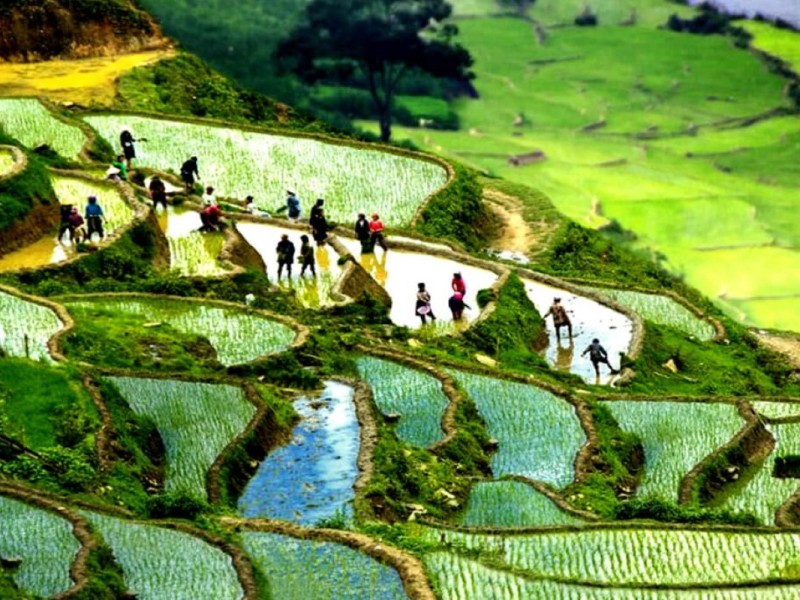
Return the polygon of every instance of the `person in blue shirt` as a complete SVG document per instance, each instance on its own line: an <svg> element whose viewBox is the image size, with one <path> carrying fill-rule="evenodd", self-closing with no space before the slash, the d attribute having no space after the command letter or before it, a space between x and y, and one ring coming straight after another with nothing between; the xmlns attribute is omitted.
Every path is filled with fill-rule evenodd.
<svg viewBox="0 0 800 600"><path fill-rule="evenodd" d="M301 208L300 199L297 195L293 190L287 190L286 208L288 209L287 215L290 220L295 221L300 217L301 212Z"/></svg>
<svg viewBox="0 0 800 600"><path fill-rule="evenodd" d="M102 240L104 236L103 225L104 215L102 207L97 202L97 198L94 196L89 196L85 212L85 218L87 223L88 231L87 239L91 240L93 233L97 232Z"/></svg>

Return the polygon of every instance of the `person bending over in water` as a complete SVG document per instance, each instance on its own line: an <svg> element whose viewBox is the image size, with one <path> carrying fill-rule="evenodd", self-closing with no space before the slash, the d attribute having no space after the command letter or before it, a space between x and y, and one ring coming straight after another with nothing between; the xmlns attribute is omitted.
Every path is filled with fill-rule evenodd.
<svg viewBox="0 0 800 600"><path fill-rule="evenodd" d="M596 337L589 346L582 352L581 356L585 356L588 352L597 377L600 378L599 365L603 364L607 365L612 375L619 372L610 365L607 352Z"/></svg>

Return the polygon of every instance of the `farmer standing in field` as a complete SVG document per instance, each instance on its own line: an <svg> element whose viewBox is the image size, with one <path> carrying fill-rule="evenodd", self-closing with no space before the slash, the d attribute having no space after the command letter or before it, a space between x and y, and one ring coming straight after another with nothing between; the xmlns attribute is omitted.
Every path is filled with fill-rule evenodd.
<svg viewBox="0 0 800 600"><path fill-rule="evenodd" d="M387 248L383 235L383 225L377 212L372 214L372 219L369 224L370 236L370 243L373 251L377 243L385 252Z"/></svg>
<svg viewBox="0 0 800 600"><path fill-rule="evenodd" d="M372 248L369 243L370 237L370 230L369 223L364 213L359 213L354 228L355 235L361 244L361 252L364 253L371 252Z"/></svg>
<svg viewBox="0 0 800 600"><path fill-rule="evenodd" d="M323 246L328 234L328 225L327 220L324 214L324 199L318 199L312 208L310 213L309 222L314 240L317 242L318 246Z"/></svg>
<svg viewBox="0 0 800 600"><path fill-rule="evenodd" d="M436 318L432 311L431 301L431 297L425 288L425 283L418 283L418 291L416 297L416 303L415 314L420 317L423 325L426 324L426 318L430 317L433 323L436 319Z"/></svg>
<svg viewBox="0 0 800 600"><path fill-rule="evenodd" d="M85 210L85 214L88 230L87 237L90 242L93 235L96 231L102 240L104 237L103 225L104 215L102 207L97 202L97 198L94 196L88 196L88 203Z"/></svg>
<svg viewBox="0 0 800 600"><path fill-rule="evenodd" d="M79 213L79 210L77 206L71 206L70 213L67 218L68 224L68 228L70 235L70 241L74 244L80 243L84 236L82 235L84 220Z"/></svg>
<svg viewBox="0 0 800 600"><path fill-rule="evenodd" d="M282 234L281 239L277 245L276 249L278 260L278 272L277 277L279 282L283 269L286 265L287 277L291 279L292 264L294 260L295 250L295 246L289 239L288 234Z"/></svg>
<svg viewBox="0 0 800 600"><path fill-rule="evenodd" d="M611 366L608 358L608 354L597 338L594 338L589 346L582 352L581 356L585 356L588 352L597 377L599 378L599 364L607 364L612 375L619 372Z"/></svg>
<svg viewBox="0 0 800 600"><path fill-rule="evenodd" d="M215 203L202 209L200 214L201 222L200 232L211 232L215 231L219 228L221 215L221 211L218 205Z"/></svg>
<svg viewBox="0 0 800 600"><path fill-rule="evenodd" d="M553 322L555 328L557 340L560 341L560 328L566 326L568 329L568 335L570 340L573 336L571 322L564 307L561 304L561 298L554 298L553 302L548 311L542 318L545 319L552 314Z"/></svg>
<svg viewBox="0 0 800 600"><path fill-rule="evenodd" d="M150 196L153 202L153 208L155 211L160 203L166 211L167 205L166 188L164 182L156 174L152 179L149 185Z"/></svg>
<svg viewBox="0 0 800 600"><path fill-rule="evenodd" d="M287 216L289 220L295 222L300 217L301 211L301 205L300 200L295 191L291 189L287 189L286 205L278 209L277 212L287 211Z"/></svg>
<svg viewBox="0 0 800 600"><path fill-rule="evenodd" d="M448 304L452 314L453 320L458 321L462 319L464 308L471 308L463 300L463 294L457 291L448 299Z"/></svg>
<svg viewBox="0 0 800 600"><path fill-rule="evenodd" d="M466 285L464 280L460 272L456 272L453 276L451 283L451 287L455 294L456 293L461 294L462 297L466 295Z"/></svg>
<svg viewBox="0 0 800 600"><path fill-rule="evenodd" d="M127 129L122 131L120 138L120 143L122 148L125 161L127 168L130 169L132 159L136 158L135 146L134 145L135 140L131 132ZM141 141L145 141L143 137Z"/></svg>
<svg viewBox="0 0 800 600"><path fill-rule="evenodd" d="M180 171L181 178L185 185L187 194L190 194L194 188L195 180L199 180L198 161L197 156L193 156L182 164Z"/></svg>
<svg viewBox="0 0 800 600"><path fill-rule="evenodd" d="M309 237L305 234L300 237L302 243L300 251L300 261L302 265L300 276L303 277L306 269L310 267L310 270L313 277L316 277L315 266L315 259L314 250L309 241Z"/></svg>

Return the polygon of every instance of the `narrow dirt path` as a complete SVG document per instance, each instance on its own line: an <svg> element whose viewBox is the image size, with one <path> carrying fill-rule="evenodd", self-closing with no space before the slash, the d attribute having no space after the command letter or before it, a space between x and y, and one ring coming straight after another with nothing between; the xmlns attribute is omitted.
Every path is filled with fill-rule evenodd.
<svg viewBox="0 0 800 600"><path fill-rule="evenodd" d="M767 333L755 332L760 343L772 350L782 353L788 357L791 363L796 369L800 369L800 335Z"/></svg>
<svg viewBox="0 0 800 600"><path fill-rule="evenodd" d="M515 252L527 253L537 243L537 239L531 227L527 224L522 215L523 206L519 199L493 190L485 190L483 196L487 206L497 217L499 221L499 226L496 238L492 242L493 247L500 250L507 250Z"/></svg>

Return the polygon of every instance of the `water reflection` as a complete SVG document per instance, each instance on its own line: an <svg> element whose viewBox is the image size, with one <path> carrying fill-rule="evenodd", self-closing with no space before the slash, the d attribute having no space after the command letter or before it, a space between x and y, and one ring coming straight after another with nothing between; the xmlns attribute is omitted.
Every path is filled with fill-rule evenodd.
<svg viewBox="0 0 800 600"><path fill-rule="evenodd" d="M556 344L556 353L554 367L559 370L571 371L575 347L573 340L571 338L567 344L562 340L558 340Z"/></svg>

